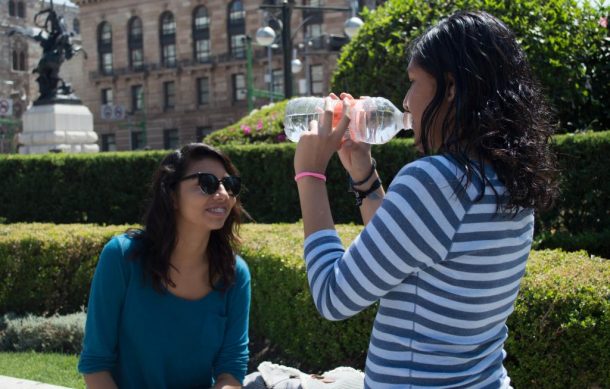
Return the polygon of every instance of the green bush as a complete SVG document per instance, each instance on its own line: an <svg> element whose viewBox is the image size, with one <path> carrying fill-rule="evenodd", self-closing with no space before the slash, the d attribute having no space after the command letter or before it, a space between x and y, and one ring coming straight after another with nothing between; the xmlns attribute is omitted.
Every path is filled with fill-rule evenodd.
<svg viewBox="0 0 610 389"><path fill-rule="evenodd" d="M0 155L0 214L7 222L30 221L44 221L60 223L82 222L116 224L139 222L143 209L143 201L146 197L153 171L167 151L149 151L147 152L125 152L90 154L70 154L16 155Z"/></svg>
<svg viewBox="0 0 610 389"><path fill-rule="evenodd" d="M396 104L400 104L408 87L406 45L430 26L437 23L441 18L463 9L484 10L498 17L513 30L524 49L535 74L541 82L551 103L557 110L563 131L589 128L604 130L610 128L610 111L606 108L610 97L610 40L607 28L602 26L600 18L608 15L610 7L606 6L595 9L586 2L578 2L574 0L552 0L541 2L525 0L460 0L449 2L442 0L388 0L384 5L363 15L365 23L356 36L343 50L333 77L331 89L336 92L348 91L355 95L381 95L389 98ZM383 66L379 64L378 58L383 58Z"/></svg>
<svg viewBox="0 0 610 389"><path fill-rule="evenodd" d="M574 234L562 232L550 233L545 231L536 238L533 247L538 250L545 249L561 249L570 252L583 250L594 256L598 256L604 258L610 258L610 230L606 230L598 233L592 232L576 233Z"/></svg>
<svg viewBox="0 0 610 389"><path fill-rule="evenodd" d="M103 245L119 231L124 231L127 227L103 227L91 225L14 224L16 225L0 225L0 290L0 315L10 312L18 314L47 314L76 312L86 305L90 281Z"/></svg>
<svg viewBox="0 0 610 389"><path fill-rule="evenodd" d="M4 222L49 222L62 223L83 222L105 224L136 223L140 221L152 173L166 152L162 151L106 153L94 155L68 154L64 155L0 156L0 176L5 177L0 182L0 219ZM607 205L610 191L610 131L560 135L555 137L553 146L560 162L561 194L553 210L537 216L537 236L541 234L542 238L566 242L566 247L575 247L568 244L570 234L598 234L610 228L610 209ZM293 158L295 146L292 142L274 145L260 144L220 146L231 157L241 172L245 188L241 198L246 208L258 223L293 222L300 219L300 209L296 185L293 180ZM327 171L328 181L327 187L335 221L339 223L360 222L359 212L351 195L347 193L347 177L337 157L333 157ZM373 147L373 155L377 160L380 174L386 187L400 168L418 157L410 139L396 139L387 144ZM605 256L610 250L610 240L595 241L579 238L585 245L576 247L588 250L592 254Z"/></svg>
<svg viewBox="0 0 610 389"><path fill-rule="evenodd" d="M610 355L607 351L610 347L610 261L591 258L583 252L567 254L561 251L533 251L531 255L514 312L509 319L509 338L506 344L508 357L505 363L516 388L584 388L591 387L610 388ZM330 366L347 365L362 369L376 307L371 307L353 318L339 322L323 320L315 309L308 287L302 255L302 224L297 223L276 225L250 224L243 227L242 235L245 243L241 254L249 265L252 276L251 332L267 338L292 360L301 360L301 368L307 371L325 371ZM10 269L10 275L0 274L2 280L23 280L4 285L0 297L0 314L6 313L9 305L14 312L45 313L79 311L86 298L95 263L89 248L95 247L99 250L112 234L124 231L126 226L101 227L77 225L59 226L18 224L3 227L4 234L0 238L0 272L12 262L18 263ZM76 289L73 275L61 271L65 264L61 256L45 253L61 244L75 244L74 249L65 246L66 250L76 253L82 249L81 265L79 281L82 285ZM338 230L345 246L355 238L362 227L353 225L339 225ZM41 270L46 276L39 277L31 271L36 262L45 263ZM46 298L49 293L65 294L67 301ZM11 301L24 292L29 298L20 300L21 308ZM54 292L65 287L71 288L77 296ZM6 259L7 248L13 248L13 257ZM30 246L14 245L21 241L30 241ZM46 305L40 306L35 300L45 301ZM49 244L52 239L59 241L57 245ZM29 338L43 339L41 334ZM32 276L33 282L22 283ZM24 323L22 328L34 328ZM14 334L27 332L14 330Z"/></svg>
<svg viewBox="0 0 610 389"><path fill-rule="evenodd" d="M25 317L15 317L11 315L6 315L0 319L0 351L25 351L54 352L76 354L81 353L86 315L83 311L63 316L56 315L49 317L44 317L29 315Z"/></svg>
<svg viewBox="0 0 610 389"><path fill-rule="evenodd" d="M0 184L0 217L9 223L20 222L44 222L65 223L82 222L108 224L138 223L141 219L152 174L167 151L104 153L93 155L72 154L23 156L19 155L0 156L0 176L4 177ZM222 146L241 172L245 189L242 199L247 209L257 222L295 221L299 219L300 211L293 170L294 143L274 145L260 144L240 146ZM336 156L327 173L329 177L329 188L337 222L347 222L360 219L353 198L346 193L347 177ZM415 151L410 140L398 140L378 149L374 154L380 162L380 170L387 184L402 166L415 158Z"/></svg>
<svg viewBox="0 0 610 389"><path fill-rule="evenodd" d="M262 108L258 110L253 111L248 115L242 118L236 123L223 129L216 131L205 137L205 142L214 146L231 145L258 144L264 143L269 144L288 142L287 141L283 128L284 113L287 102L286 100Z"/></svg>
<svg viewBox="0 0 610 389"><path fill-rule="evenodd" d="M571 134L556 137L554 147L558 157L560 173L560 197L552 210L540 216L541 231L569 233L578 234L586 232L599 233L610 228L610 208L608 204L610 197L610 161L605 160L606 156L610 156L610 132L604 132L575 135ZM608 249L610 243L605 243Z"/></svg>

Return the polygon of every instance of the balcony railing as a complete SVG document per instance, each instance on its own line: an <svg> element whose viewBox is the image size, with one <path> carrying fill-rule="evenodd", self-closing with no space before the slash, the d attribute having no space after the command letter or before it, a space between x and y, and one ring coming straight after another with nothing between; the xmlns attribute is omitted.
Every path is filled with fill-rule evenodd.
<svg viewBox="0 0 610 389"><path fill-rule="evenodd" d="M147 62L137 67L130 67L114 68L110 71L94 71L89 74L91 80L98 80L117 77L142 74L146 76L151 72L157 72L167 70L179 71L185 68L203 66L211 66L224 63L235 62L245 62L247 58L231 53L223 53L221 54L211 55L204 61L197 60L193 58L178 60L171 66L158 62ZM339 42L332 36L323 35L311 39L312 44L309 48L310 54L320 51L325 52L331 50L337 50L338 45L344 42ZM262 59L267 58L267 49L262 48L254 50L253 57L256 59ZM273 56L281 55L281 50L273 50Z"/></svg>

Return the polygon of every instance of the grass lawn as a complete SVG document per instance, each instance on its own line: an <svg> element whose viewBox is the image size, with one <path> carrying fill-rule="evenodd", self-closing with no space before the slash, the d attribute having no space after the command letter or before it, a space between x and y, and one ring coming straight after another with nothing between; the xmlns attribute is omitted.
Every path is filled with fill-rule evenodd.
<svg viewBox="0 0 610 389"><path fill-rule="evenodd" d="M45 383L74 388L85 388L84 382L81 376L77 372L76 368L78 357L74 355L28 352L0 352L0 375L3 375L37 381Z"/></svg>

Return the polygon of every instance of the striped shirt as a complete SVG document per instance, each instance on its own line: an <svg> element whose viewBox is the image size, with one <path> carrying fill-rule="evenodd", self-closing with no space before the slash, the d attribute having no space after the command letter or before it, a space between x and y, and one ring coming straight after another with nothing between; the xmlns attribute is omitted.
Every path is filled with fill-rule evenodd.
<svg viewBox="0 0 610 389"><path fill-rule="evenodd" d="M532 209L522 209L516 215L497 210L497 199L493 189L501 196L506 195L506 190L491 166L485 166L485 173L490 182L486 185L483 197L477 201L483 187L482 181L476 178L466 187L463 168L446 156L433 156L420 159L403 167L391 184L381 205L369 223L346 251L334 230L320 230L307 237L304 249L309 283L316 308L326 319L341 320L354 315L377 301L379 305L370 340L365 369L365 388L510 388L509 379L502 363L506 354L502 347L507 336L506 321L513 309L532 242L534 218Z"/></svg>

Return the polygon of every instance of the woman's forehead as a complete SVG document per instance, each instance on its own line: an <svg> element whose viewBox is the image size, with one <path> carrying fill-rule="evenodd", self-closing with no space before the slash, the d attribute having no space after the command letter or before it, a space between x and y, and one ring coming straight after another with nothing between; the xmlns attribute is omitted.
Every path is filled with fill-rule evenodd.
<svg viewBox="0 0 610 389"><path fill-rule="evenodd" d="M226 170L221 162L214 158L206 158L196 161L192 161L187 168L186 175L191 174L198 172L203 172L210 173L221 176L221 177L227 174Z"/></svg>

